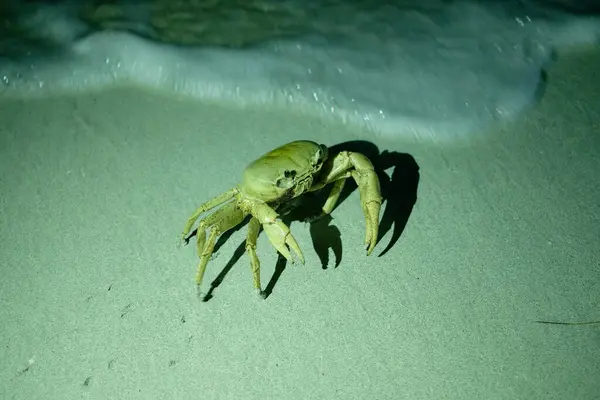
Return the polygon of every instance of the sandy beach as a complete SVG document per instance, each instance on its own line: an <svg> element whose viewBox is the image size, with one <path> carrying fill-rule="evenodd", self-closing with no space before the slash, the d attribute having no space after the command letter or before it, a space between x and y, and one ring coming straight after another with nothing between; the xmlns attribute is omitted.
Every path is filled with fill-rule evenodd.
<svg viewBox="0 0 600 400"><path fill-rule="evenodd" d="M548 84L538 105L516 121L492 127L479 141L453 146L378 139L368 132L281 111L228 109L140 88L124 88L83 96L46 99L0 101L0 259L1 337L0 398L5 399L481 399L593 399L599 393L600 324L577 326L539 324L534 321L600 321L600 156L600 80L600 51L590 49L562 56L548 73ZM185 221L199 204L237 184L245 165L273 147L300 138L340 147L361 148L383 166L388 159L377 153L395 154L389 167L388 198L382 209L384 235L370 258L363 252L364 222L356 189L333 211L332 220L312 225L295 221L290 226L306 257L306 266L282 263L263 233L258 243L263 285L270 293L265 301L254 295L248 257L243 252L246 226L235 232L222 244L207 270L203 286L212 296L204 303L196 297L194 278L197 262L195 246L176 246Z"/></svg>

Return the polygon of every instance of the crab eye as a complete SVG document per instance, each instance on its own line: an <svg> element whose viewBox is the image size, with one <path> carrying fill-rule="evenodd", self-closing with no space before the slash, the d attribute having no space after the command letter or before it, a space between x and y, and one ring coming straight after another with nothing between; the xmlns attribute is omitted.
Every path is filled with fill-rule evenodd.
<svg viewBox="0 0 600 400"><path fill-rule="evenodd" d="M294 186L294 180L297 174L298 173L294 170L288 170L284 171L284 176L285 177L277 179L276 184L276 186L283 189L288 189Z"/></svg>
<svg viewBox="0 0 600 400"><path fill-rule="evenodd" d="M317 166L323 163L328 157L328 151L327 147L323 145L319 145L319 150L317 151L313 160L313 165Z"/></svg>

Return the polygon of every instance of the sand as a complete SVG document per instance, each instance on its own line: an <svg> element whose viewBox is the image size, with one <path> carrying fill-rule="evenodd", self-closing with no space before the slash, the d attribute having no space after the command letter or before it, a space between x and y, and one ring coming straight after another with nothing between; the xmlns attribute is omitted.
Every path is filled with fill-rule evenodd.
<svg viewBox="0 0 600 400"><path fill-rule="evenodd" d="M600 184L600 114L600 52L588 50L562 56L548 75L548 85L539 104L519 120L492 127L481 141L455 146L375 139L370 133L279 111L225 109L138 88L124 88L86 96L0 102L0 239L1 297L0 399L17 399L592 399L599 393L600 325L574 326L537 324L536 320L579 321L600 320ZM303 137L332 145L359 139L373 142L364 149L398 152L398 169L388 168L396 193L384 206L386 227L393 221L400 232L416 181L415 161L419 168L418 198L398 241L379 258L394 236L394 227L389 229L370 258L362 248L364 226L357 190L340 204L328 226L294 222L290 227L304 251L307 265L282 264L263 234L258 242L263 284L271 293L265 301L254 296L248 258L243 253L244 227L225 241L208 267L204 286L216 285L208 302L198 300L193 282L197 261L194 246L177 247L178 237L189 214L204 201L236 184L245 164L278 144ZM335 246L338 231L342 249L338 267L328 241ZM324 266L318 254L329 251L329 259Z"/></svg>

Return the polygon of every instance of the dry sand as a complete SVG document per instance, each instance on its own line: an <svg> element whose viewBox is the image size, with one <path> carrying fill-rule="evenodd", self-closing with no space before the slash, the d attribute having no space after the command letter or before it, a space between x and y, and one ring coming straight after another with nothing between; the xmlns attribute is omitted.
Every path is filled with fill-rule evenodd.
<svg viewBox="0 0 600 400"><path fill-rule="evenodd" d="M507 399L593 399L600 391L600 325L570 326L536 324L534 320L600 320L600 115L600 52L584 51L563 57L550 72L548 87L539 105L518 121L493 128L486 140L457 148L370 139L368 133L281 112L228 110L138 89L122 89L94 95L46 100L0 102L0 238L1 298L0 398L5 399ZM239 254L246 228L233 233L208 266L205 288L227 272L208 303L195 297L193 281L197 260L194 245L177 249L178 236L189 214L202 202L236 184L245 164L276 145L301 138L332 144L358 139L372 140L379 149L411 154L420 168L417 203L399 240L383 257L377 257L392 239L392 227L369 258L362 249L364 226L357 191L339 205L327 230L295 221L291 227L306 255L306 266L290 265L274 274L277 256L263 234L259 241L263 286L273 291L264 302L254 296L247 257ZM336 269L334 253L324 269L318 255L326 241L336 237L336 227L341 236L343 258ZM404 155L395 175L395 187L410 193L414 171ZM394 197L388 202L387 221L407 210L407 198Z"/></svg>

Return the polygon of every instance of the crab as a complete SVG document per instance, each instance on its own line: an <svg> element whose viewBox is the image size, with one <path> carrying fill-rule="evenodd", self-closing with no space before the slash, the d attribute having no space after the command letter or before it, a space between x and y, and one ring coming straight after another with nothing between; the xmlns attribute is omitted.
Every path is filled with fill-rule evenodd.
<svg viewBox="0 0 600 400"><path fill-rule="evenodd" d="M306 263L301 248L289 229L276 210L305 193L321 190L328 184L332 184L331 190L321 210L321 215L332 213L347 178L352 177L357 183L366 224L365 248L367 255L371 254L377 242L380 210L382 199L379 181L371 161L361 153L345 151L329 156L327 146L312 141L302 140L288 143L270 151L248 165L244 170L242 183L200 205L187 221L180 238L186 245L193 227L200 216L216 207L222 206L199 221L196 231L199 262L195 279L199 296L205 270L214 250L217 237L240 224L250 215L245 247L249 257L255 291L264 298L260 280L260 262L256 253L257 240L262 227L274 248L287 260L294 262L291 251L301 263Z"/></svg>

